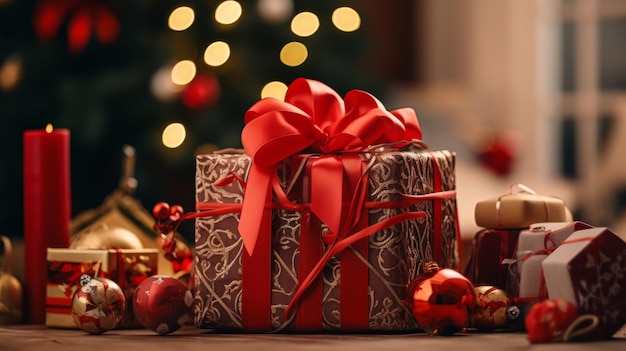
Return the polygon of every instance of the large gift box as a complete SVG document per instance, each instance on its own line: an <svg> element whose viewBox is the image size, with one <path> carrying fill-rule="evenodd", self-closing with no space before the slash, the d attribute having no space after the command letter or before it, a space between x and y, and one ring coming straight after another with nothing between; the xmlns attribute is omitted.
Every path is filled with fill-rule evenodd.
<svg viewBox="0 0 626 351"><path fill-rule="evenodd" d="M198 155L196 174L196 218L194 282L194 323L201 328L258 332L281 331L405 331L418 329L407 303L408 285L421 271L423 262L434 260L442 267L457 268L459 239L455 192L454 153L446 151L427 151L416 141L422 136L413 110L386 112L377 100L365 92L349 92L343 101L329 88L318 82L300 79L290 85L284 102L270 99L261 100L248 111L242 139L246 154Z"/></svg>
<svg viewBox="0 0 626 351"><path fill-rule="evenodd" d="M576 231L545 259L542 264L543 272L549 298L562 298L574 304L581 314L591 314L599 317L599 324L588 337L594 339L611 338L626 322L626 242L606 227L598 227Z"/></svg>
<svg viewBox="0 0 626 351"><path fill-rule="evenodd" d="M70 328L77 328L71 316L71 309L73 296L76 290L80 288L80 277L86 274L92 277L105 277L113 280L121 287L126 298L126 306L124 314L117 328L134 328L142 326L135 319L132 309L132 297L138 284L146 278L157 273L158 249L130 249L86 250L58 248L48 248L47 253L46 325L49 327Z"/></svg>
<svg viewBox="0 0 626 351"><path fill-rule="evenodd" d="M475 285L486 285L495 286L502 289L506 289L508 274L508 265L506 261L514 258L517 246L520 230L512 229L491 229L483 228L476 233L473 240L471 248L470 258L465 268L465 276Z"/></svg>
<svg viewBox="0 0 626 351"><path fill-rule="evenodd" d="M523 229L528 228L531 224L541 222L565 222L572 221L572 217L571 213L563 200L555 197L540 195L530 188L522 184L512 184L507 193L497 197L484 200L477 202L475 206L475 222L480 227L495 229Z"/></svg>

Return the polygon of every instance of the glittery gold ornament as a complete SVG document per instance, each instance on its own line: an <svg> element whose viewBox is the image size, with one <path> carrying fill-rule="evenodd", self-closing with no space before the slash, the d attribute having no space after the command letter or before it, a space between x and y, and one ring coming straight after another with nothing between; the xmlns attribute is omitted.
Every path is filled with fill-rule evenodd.
<svg viewBox="0 0 626 351"><path fill-rule="evenodd" d="M494 286L475 286L476 298L476 306L472 320L471 326L482 331L489 331L506 327L511 322L510 318L514 318L518 315L514 311L515 307L513 301L504 290Z"/></svg>

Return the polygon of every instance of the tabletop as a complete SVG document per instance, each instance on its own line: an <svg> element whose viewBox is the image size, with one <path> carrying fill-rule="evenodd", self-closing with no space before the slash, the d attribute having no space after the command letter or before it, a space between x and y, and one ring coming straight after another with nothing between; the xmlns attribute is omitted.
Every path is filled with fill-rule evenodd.
<svg viewBox="0 0 626 351"><path fill-rule="evenodd" d="M626 330L619 331L612 339L604 341L545 344L531 344L524 332L498 332L482 333L474 332L460 333L450 336L432 336L425 333L385 334L226 334L189 326L168 335L160 335L145 329L115 330L99 335L90 335L80 330L54 329L36 325L0 327L0 350L32 351L115 350L158 351L163 350L173 351L204 350L218 351L225 350L252 350L267 351L330 350L362 351L387 349L395 351L410 350L447 351L462 347L464 351L482 351L486 349L509 350L555 351L596 350L626 350Z"/></svg>

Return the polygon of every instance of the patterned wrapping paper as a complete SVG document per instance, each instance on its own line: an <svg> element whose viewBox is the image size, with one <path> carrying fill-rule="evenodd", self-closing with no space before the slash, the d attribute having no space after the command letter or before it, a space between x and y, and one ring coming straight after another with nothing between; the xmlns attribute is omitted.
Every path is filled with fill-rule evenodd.
<svg viewBox="0 0 626 351"><path fill-rule="evenodd" d="M586 336L591 339L604 339L612 337L626 322L626 242L606 227L599 227L576 231L542 262L542 266L546 283L549 298L562 298L574 304L581 314L593 314L599 318L599 326Z"/></svg>
<svg viewBox="0 0 626 351"><path fill-rule="evenodd" d="M413 206L413 210L423 210L428 214L427 218L406 221L371 235L367 241L367 261L361 257L361 262L368 267L368 311L354 311L366 315L368 328L359 331L406 331L419 329L407 306L407 286L422 270L421 263L440 255L442 267L458 268L458 228L455 198L442 200L441 223L433 223L433 201L425 201ZM194 297L195 326L210 329L245 330L242 321L242 256L244 248L237 229L239 213L197 218L195 236ZM455 190L454 154L447 151L397 151L374 154L375 160L368 174L369 201L392 201L401 199L402 194L414 195L434 193L433 158L437 160L440 170L443 190ZM272 233L271 288L271 327L273 331L319 331L296 325L298 306L289 319L284 313L297 288L299 255L301 251L300 242L301 213L287 210L274 210L272 217ZM243 154L224 154L219 155L201 155L197 157L196 184L196 199L198 203L241 203L243 199L243 186L236 182L216 187L215 182L233 174L244 180L250 167L250 158ZM340 309L342 301L341 286L353 278L341 275L341 260L339 254L324 265L321 300L323 331L343 331ZM375 223L407 210L402 208L369 210L369 223ZM294 169L289 162L283 162L278 174L291 175ZM285 190L292 183L288 176L281 176L281 185ZM435 225L442 225L441 239L433 238ZM441 253L433 253L435 240L441 243ZM302 179L294 183L301 187ZM290 199L297 203L303 199Z"/></svg>
<svg viewBox="0 0 626 351"><path fill-rule="evenodd" d="M46 302L46 323L47 327L70 328L77 328L71 316L71 308L73 296L80 285L80 276L86 274L92 276L106 277L116 282L122 289L126 298L126 307L122 319L116 328L121 329L142 327L135 319L132 309L132 297L137 286L143 279L158 273L158 249L83 250L59 248L49 248L47 252L47 262L48 268Z"/></svg>

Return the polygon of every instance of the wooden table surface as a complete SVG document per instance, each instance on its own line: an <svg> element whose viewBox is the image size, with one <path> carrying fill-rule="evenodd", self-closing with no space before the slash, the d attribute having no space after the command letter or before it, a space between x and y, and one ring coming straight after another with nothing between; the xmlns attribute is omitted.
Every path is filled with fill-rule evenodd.
<svg viewBox="0 0 626 351"><path fill-rule="evenodd" d="M331 334L220 334L207 330L201 330L194 327L187 327L168 335L158 335L148 330L139 329L131 330L114 330L101 335L89 335L80 330L49 329L44 326L10 326L0 327L0 350L35 351L83 351L114 350L157 351L161 350L174 351L199 350L219 351L224 350L266 350L270 351L327 350L365 351L369 350L408 351L454 351L460 348L464 351L510 350L554 351L591 350L626 350L626 331L620 331L613 339L599 342L589 342L546 344L530 344L525 333L518 332L512 333L495 332L491 333L461 333L450 336L432 336L422 333L393 335Z"/></svg>

